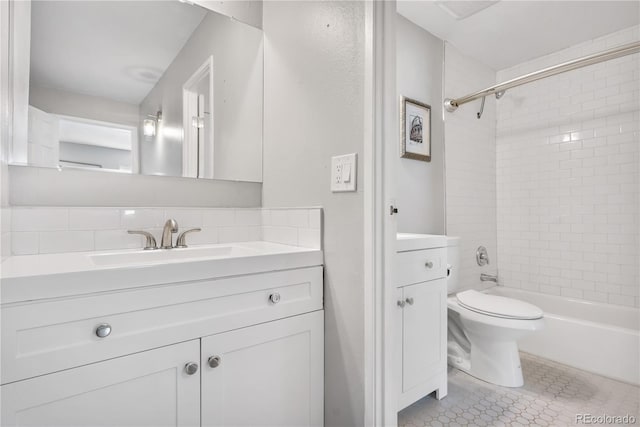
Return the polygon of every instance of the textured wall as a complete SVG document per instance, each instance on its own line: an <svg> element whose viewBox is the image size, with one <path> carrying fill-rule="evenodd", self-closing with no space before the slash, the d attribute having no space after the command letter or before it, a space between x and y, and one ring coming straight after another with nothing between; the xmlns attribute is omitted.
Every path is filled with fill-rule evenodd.
<svg viewBox="0 0 640 427"><path fill-rule="evenodd" d="M397 60L396 75L398 95L418 100L431 106L431 162L425 162L400 157L400 146L398 152L395 170L396 174L396 197L400 212L398 219L398 232L444 234L445 223L444 166L444 124L442 118L443 63L444 42L405 18L397 15Z"/></svg>
<svg viewBox="0 0 640 427"><path fill-rule="evenodd" d="M625 305L639 306L639 212L638 198L640 183L639 154L640 148L639 127L640 57L636 54L570 72L510 90L498 103L497 136L497 180L499 267L505 285L545 293ZM619 45L639 40L639 27L632 27L499 72L498 80L502 81L529 72Z"/></svg>
<svg viewBox="0 0 640 427"><path fill-rule="evenodd" d="M364 98L365 4L361 2L288 2L268 1L263 5L265 41L264 171L263 202L264 207L318 205L324 208L325 300L325 425L330 426L360 426L364 424L364 334L363 221L364 215L361 166L358 170L359 191L355 193L330 193L330 158L334 155L356 152L362 155L364 136Z"/></svg>

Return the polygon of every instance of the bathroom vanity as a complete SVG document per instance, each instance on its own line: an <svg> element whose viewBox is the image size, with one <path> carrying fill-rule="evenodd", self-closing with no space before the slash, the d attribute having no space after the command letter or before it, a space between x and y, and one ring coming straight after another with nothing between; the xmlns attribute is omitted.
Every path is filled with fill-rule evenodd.
<svg viewBox="0 0 640 427"><path fill-rule="evenodd" d="M320 250L263 242L250 242L238 244L212 245L162 251L126 250L13 257L3 263L2 298L2 426L47 425L83 426L112 425L185 426L271 425L319 426L323 425L323 256Z"/></svg>
<svg viewBox="0 0 640 427"><path fill-rule="evenodd" d="M396 287L398 316L397 320L398 378L399 391L398 411L435 391L437 399L441 399L447 395L447 307L446 303L447 291L446 280L447 272L446 249L446 236L398 233L397 239L396 272Z"/></svg>

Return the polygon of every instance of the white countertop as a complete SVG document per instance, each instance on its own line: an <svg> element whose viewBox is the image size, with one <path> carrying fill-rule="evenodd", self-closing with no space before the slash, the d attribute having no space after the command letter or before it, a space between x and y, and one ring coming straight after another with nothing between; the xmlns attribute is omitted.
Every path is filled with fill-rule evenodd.
<svg viewBox="0 0 640 427"><path fill-rule="evenodd" d="M411 233L397 233L396 246L396 251L401 252L426 249L446 247L447 245L447 236L443 235L417 234Z"/></svg>
<svg viewBox="0 0 640 427"><path fill-rule="evenodd" d="M208 248L212 249L234 247L241 249L230 256L211 256L179 257L167 259L147 260L143 262L117 262L128 254L137 255L141 250L118 250L18 256L8 257L0 266L1 290L1 304L125 289L137 287L224 277L322 265L324 253L320 250L260 241L211 245L191 246L187 249L170 249L177 255L185 255L179 252ZM111 263L104 264L105 256L117 260Z"/></svg>

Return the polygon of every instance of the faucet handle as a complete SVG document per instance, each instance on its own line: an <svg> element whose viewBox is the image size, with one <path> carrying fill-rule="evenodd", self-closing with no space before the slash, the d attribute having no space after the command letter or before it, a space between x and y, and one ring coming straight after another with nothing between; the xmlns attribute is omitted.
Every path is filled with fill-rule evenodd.
<svg viewBox="0 0 640 427"><path fill-rule="evenodd" d="M186 242L186 235L189 233L196 232L200 232L202 228L194 228L185 231L180 234L177 239L175 247L178 248L185 248L187 247Z"/></svg>
<svg viewBox="0 0 640 427"><path fill-rule="evenodd" d="M155 237L150 233L145 231L139 230L128 230L129 235L130 234L136 234L141 235L146 237L146 242L144 248L144 250L153 250L158 249L157 247L157 243Z"/></svg>

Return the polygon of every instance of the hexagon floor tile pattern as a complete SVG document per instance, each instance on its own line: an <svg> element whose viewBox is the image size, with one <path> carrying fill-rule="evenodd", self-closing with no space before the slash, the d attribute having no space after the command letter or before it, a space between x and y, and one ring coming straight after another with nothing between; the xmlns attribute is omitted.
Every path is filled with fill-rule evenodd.
<svg viewBox="0 0 640 427"><path fill-rule="evenodd" d="M521 359L525 384L520 388L506 388L484 382L456 369L448 368L448 395L440 401L429 395L401 411L398 420L399 427L479 426L544 426L559 427L579 425L576 421L576 415L587 413L595 415L623 416L627 414L636 418L636 425L640 424L640 387L613 380L522 352Z"/></svg>

